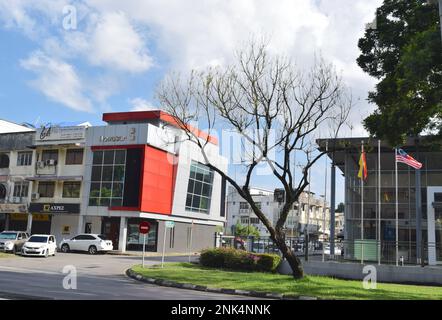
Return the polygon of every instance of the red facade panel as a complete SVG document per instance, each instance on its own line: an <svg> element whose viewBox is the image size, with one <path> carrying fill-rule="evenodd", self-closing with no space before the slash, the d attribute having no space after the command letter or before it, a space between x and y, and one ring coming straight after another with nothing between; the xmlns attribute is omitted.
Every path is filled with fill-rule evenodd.
<svg viewBox="0 0 442 320"><path fill-rule="evenodd" d="M144 162L142 168L141 205L140 207L141 211L162 214L170 215L172 211L173 198L173 194L175 183L175 173L174 175L175 166L170 162L168 153L150 146L146 144L144 152Z"/></svg>

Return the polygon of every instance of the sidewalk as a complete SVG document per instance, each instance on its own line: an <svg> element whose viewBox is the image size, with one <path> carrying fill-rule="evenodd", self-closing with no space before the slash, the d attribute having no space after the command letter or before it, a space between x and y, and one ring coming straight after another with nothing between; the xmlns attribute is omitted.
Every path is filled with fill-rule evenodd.
<svg viewBox="0 0 442 320"><path fill-rule="evenodd" d="M116 250L111 250L113 251L108 251L107 254L111 255L132 256L137 256L141 257L142 256L142 252L136 251L129 251L123 252ZM155 252L145 252L145 257L161 257L163 253ZM178 253L171 252L169 253L165 253L166 258L168 255L169 257L174 256L189 256L189 254L187 253ZM197 257L201 253L197 252L195 252L190 255L193 257Z"/></svg>

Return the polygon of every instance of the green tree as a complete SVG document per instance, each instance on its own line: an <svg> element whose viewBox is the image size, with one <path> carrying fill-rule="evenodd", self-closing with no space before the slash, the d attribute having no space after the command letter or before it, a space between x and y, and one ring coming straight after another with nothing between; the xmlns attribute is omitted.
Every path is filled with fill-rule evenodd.
<svg viewBox="0 0 442 320"><path fill-rule="evenodd" d="M235 226L234 229L234 234L238 236L248 236L259 237L260 235L259 230L254 226L250 225L243 225L238 221Z"/></svg>
<svg viewBox="0 0 442 320"><path fill-rule="evenodd" d="M364 120L364 125L370 133L382 139L387 139L394 145L400 145L407 136L414 136L426 129L435 129L442 134L442 48L440 36L439 18L437 6L428 4L426 0L384 0L383 5L377 9L376 18L376 27L367 29L364 37L359 40L359 47L362 53L357 60L358 64L364 71L380 80L374 91L369 93L368 100L377 105L378 109Z"/></svg>

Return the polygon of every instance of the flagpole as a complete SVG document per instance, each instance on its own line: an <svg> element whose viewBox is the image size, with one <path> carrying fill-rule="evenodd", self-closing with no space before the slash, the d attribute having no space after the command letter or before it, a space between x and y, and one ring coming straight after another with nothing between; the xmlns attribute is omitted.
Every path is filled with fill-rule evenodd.
<svg viewBox="0 0 442 320"><path fill-rule="evenodd" d="M381 148L381 140L378 140L378 230L377 231L378 235L378 265L382 264L381 263Z"/></svg>
<svg viewBox="0 0 442 320"><path fill-rule="evenodd" d="M364 168L365 170L364 166L362 170L361 181L361 264L365 263L364 262ZM362 141L361 146L361 157L363 157L364 153L364 141Z"/></svg>
<svg viewBox="0 0 442 320"><path fill-rule="evenodd" d="M324 195L323 214L323 228L322 226L323 232L323 236L322 255L322 262L326 261L325 260L325 253L324 249L325 241L325 235L326 215L326 211L327 191L327 166L328 146L328 141L326 141L326 148L325 167L325 186ZM330 243L330 238L329 241Z"/></svg>
<svg viewBox="0 0 442 320"><path fill-rule="evenodd" d="M396 222L396 266L398 266L398 173L397 154L397 148L395 148L395 187L396 185L395 192L395 196L396 204L395 208L396 218L395 216Z"/></svg>

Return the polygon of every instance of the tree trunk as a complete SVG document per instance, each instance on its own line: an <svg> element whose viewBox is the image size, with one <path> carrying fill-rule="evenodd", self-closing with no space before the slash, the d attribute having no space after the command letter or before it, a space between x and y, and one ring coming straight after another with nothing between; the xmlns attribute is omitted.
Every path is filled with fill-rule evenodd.
<svg viewBox="0 0 442 320"><path fill-rule="evenodd" d="M292 274L295 279L301 279L304 275L303 269L301 263L301 262L298 258L287 246L285 242L283 237L277 232L277 239L275 239L275 241L282 253L284 258L286 259L289 264L291 268L293 273Z"/></svg>

